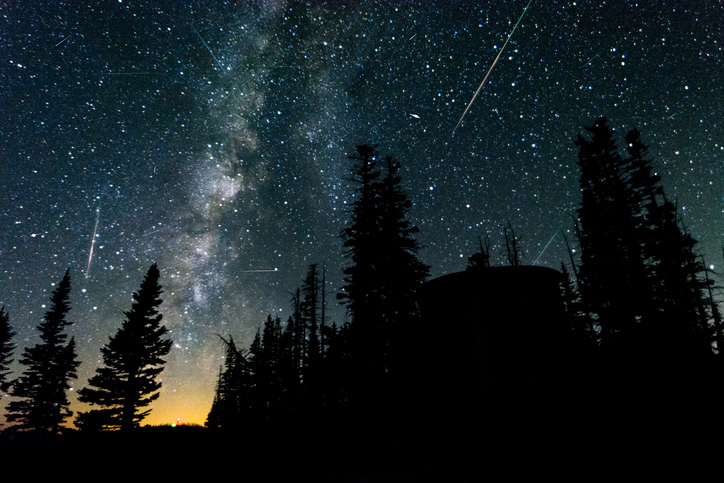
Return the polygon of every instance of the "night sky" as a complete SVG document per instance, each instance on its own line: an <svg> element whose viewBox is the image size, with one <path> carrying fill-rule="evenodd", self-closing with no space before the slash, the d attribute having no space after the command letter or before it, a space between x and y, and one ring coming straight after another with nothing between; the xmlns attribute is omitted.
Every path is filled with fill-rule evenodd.
<svg viewBox="0 0 724 483"><path fill-rule="evenodd" d="M338 325L346 320L333 295L342 284L342 232L355 186L348 179L355 145L370 143L401 161L404 186L413 204L409 217L419 228L420 259L431 266L431 277L463 270L481 235L491 235L494 264L506 262L501 225L511 223L524 249L523 263L559 268L568 259L561 232L574 242L572 217L579 205L576 136L601 116L607 116L621 147L626 130L638 127L669 197L675 200L708 265L724 265L721 253L724 225L724 4L713 1L532 1L460 126L456 125L525 8L527 1L451 2L225 2L99 2L86 5L55 0L2 2L0 23L0 302L9 314L19 349L39 342L36 328L48 306L50 295L68 267L71 272L71 319L81 362L76 388L83 387L100 362L100 349L118 329L149 266L157 261L164 289L162 311L174 344L164 371L162 393L146 423L205 422L225 350L214 334L231 335L246 347L268 314L289 317L291 294L312 262L326 265L330 311ZM73 410L88 410L71 395Z"/></svg>

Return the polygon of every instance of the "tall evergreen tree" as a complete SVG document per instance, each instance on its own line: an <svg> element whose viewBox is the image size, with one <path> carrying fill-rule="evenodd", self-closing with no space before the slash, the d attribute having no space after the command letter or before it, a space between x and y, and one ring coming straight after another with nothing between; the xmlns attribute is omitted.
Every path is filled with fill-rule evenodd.
<svg viewBox="0 0 724 483"><path fill-rule="evenodd" d="M37 327L40 333L41 342L30 348L26 348L20 362L27 367L21 376L12 383L12 395L22 400L9 402L7 421L17 423L15 429L57 433L65 419L73 414L68 408L69 402L66 392L70 387L69 380L77 378L76 371L80 363L77 359L74 337L66 343L68 337L64 330L73 323L66 320L66 314L70 311L69 296L71 287L69 270L51 295L51 306L44 316L43 322Z"/></svg>
<svg viewBox="0 0 724 483"><path fill-rule="evenodd" d="M386 370L396 371L399 366L405 334L416 329L414 323L419 315L418 308L418 291L428 276L430 267L420 261L417 257L417 253L420 248L415 236L420 230L408 220L408 214L412 204L402 187L402 181L399 172L401 166L397 160L389 156L384 159L384 175L379 186L380 224L378 246L380 251L379 270L375 280L379 288L380 317L382 325L382 335L387 338L387 347L385 348Z"/></svg>
<svg viewBox="0 0 724 483"><path fill-rule="evenodd" d="M586 131L593 133L590 141L578 136L582 199L579 211L581 255L582 264L577 273L582 304L602 330L602 343L617 340L630 349L627 353L650 358L671 358L673 354L704 355L711 354L709 319L714 313L706 293L707 282L704 265L695 252L696 241L685 229L677 213L676 206L666 199L659 177L653 170L647 156L648 147L641 141L639 132L634 129L625 135L628 157L620 156L605 118L601 118Z"/></svg>
<svg viewBox="0 0 724 483"><path fill-rule="evenodd" d="M106 418L103 422L104 426L117 427L125 431L133 429L150 413L150 409L140 411L158 398L161 384L156 378L163 371L165 362L164 358L170 351L172 341L165 338L169 330L161 324L162 315L157 311L162 302L160 298L162 291L158 282L160 274L155 262L149 269L141 284L140 290L133 293L133 301L131 309L125 313L126 318L119 330L101 350L104 366L97 369L96 374L88 380L88 386L79 391L79 400L94 405L102 406L102 410L94 410L96 415L104 414Z"/></svg>
<svg viewBox="0 0 724 483"><path fill-rule="evenodd" d="M3 305L0 309L0 390L4 391L8 390L8 382L7 377L10 373L9 367L12 359L12 355L15 348L16 347L12 340L15 335L16 335L9 323L9 316Z"/></svg>
<svg viewBox="0 0 724 483"><path fill-rule="evenodd" d="M585 309L601 328L603 342L611 341L619 332L631 328L641 313L637 291L644 278L644 269L629 192L624 177L625 164L619 153L606 119L600 117L592 127L585 127L593 136L589 141L579 135L575 144L579 147L580 182L582 198L578 212L580 224L581 266L578 272L579 288Z"/></svg>
<svg viewBox="0 0 724 483"><path fill-rule="evenodd" d="M207 427L230 429L239 427L243 422L245 414L250 407L250 374L244 351L237 348L231 336L227 340L220 336L226 348L224 367L220 373L214 400L206 422Z"/></svg>
<svg viewBox="0 0 724 483"><path fill-rule="evenodd" d="M416 291L427 276L429 268L416 258L418 245L414 237L418 230L406 219L411 203L402 189L398 162L390 157L380 160L375 146L357 146L357 153L353 155L352 180L357 186L350 214L350 223L342 233L343 244L349 264L344 268L345 284L338 297L346 304L351 321L340 339L348 343L345 351L350 367L350 388L356 392L358 401L373 398L373 391L390 383L388 373L395 364L393 354L398 354L402 333L410 328L412 322L417 315Z"/></svg>
<svg viewBox="0 0 724 483"><path fill-rule="evenodd" d="M380 176L376 150L376 146L362 145L357 147L357 153L348 158L354 161L351 181L356 184L355 199L351 204L350 223L342 232L344 255L350 262L343 270L345 284L342 291L336 295L347 307L353 322L365 320L369 324L370 314L374 304L372 300L375 290L375 267L379 266L377 262L380 247L378 238L379 228L379 186L377 182Z"/></svg>

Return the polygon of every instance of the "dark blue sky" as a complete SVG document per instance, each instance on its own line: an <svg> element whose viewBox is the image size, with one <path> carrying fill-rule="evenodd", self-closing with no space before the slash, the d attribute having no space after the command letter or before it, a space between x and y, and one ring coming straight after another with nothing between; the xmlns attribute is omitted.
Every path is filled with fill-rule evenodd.
<svg viewBox="0 0 724 483"><path fill-rule="evenodd" d="M175 344L164 374L163 393L149 422L164 423L178 417L202 423L210 407L217 372L224 352L213 333L229 334L246 344L269 313L288 316L290 296L310 263L326 264L330 294L341 286L342 250L339 234L347 220L346 203L351 202L348 156L358 144L371 143L402 161L404 186L414 204L409 217L420 227L421 259L431 266L432 277L464 269L482 234L492 236L495 263L504 263L502 225L510 222L522 240L525 262L558 268L567 259L561 232L572 234L572 218L580 202L575 137L600 116L607 116L622 142L626 130L639 128L669 197L676 199L686 225L697 239L708 264L724 266L720 246L724 237L723 6L720 2L577 2L533 1L459 128L452 131L526 6L522 2L195 2L99 2L94 6L55 1L8 3L0 8L0 301L9 313L20 348L33 343L52 288L71 267L71 317L82 364L76 386L83 386L98 364L99 349L117 329L149 265L158 262L165 292L163 310ZM344 322L343 309L332 308L337 323Z"/></svg>

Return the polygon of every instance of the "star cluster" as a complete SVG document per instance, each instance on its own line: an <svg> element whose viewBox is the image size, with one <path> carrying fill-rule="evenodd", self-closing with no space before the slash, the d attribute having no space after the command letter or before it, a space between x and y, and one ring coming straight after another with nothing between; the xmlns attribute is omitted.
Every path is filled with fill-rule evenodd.
<svg viewBox="0 0 724 483"><path fill-rule="evenodd" d="M157 261L164 290L162 311L174 343L163 377L162 394L148 423L169 423L177 418L202 424L209 409L223 350L215 334L230 335L247 345L268 313L288 317L291 295L310 263L326 265L329 309L338 325L345 319L332 294L341 286L343 259L340 237L353 194L347 157L358 144L371 143L402 161L404 186L413 204L409 217L420 229L421 259L431 266L432 277L462 270L484 234L492 236L495 263L504 263L501 226L511 222L525 251L523 261L557 268L568 259L561 232L575 242L572 219L580 201L575 138L599 116L607 116L620 135L637 126L649 147L653 164L710 266L720 263L724 221L723 29L724 7L719 2L607 1L590 2L533 1L459 128L452 131L528 2L128 2L35 2L0 6L0 122L0 303L9 312L19 348L31 345L54 286L71 267L71 318L82 364L75 387L82 387L100 362L100 348L119 327L147 268Z"/></svg>

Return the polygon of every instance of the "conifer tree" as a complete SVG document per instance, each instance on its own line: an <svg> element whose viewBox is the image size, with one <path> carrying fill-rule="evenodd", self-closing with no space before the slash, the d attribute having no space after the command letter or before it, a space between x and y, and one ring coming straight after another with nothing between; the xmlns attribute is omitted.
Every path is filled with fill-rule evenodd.
<svg viewBox="0 0 724 483"><path fill-rule="evenodd" d="M707 285L704 266L695 252L696 240L684 229L674 204L667 200L658 175L654 173L647 156L648 147L641 141L638 130L630 130L625 137L628 158L620 156L605 118L600 118L588 131L593 134L591 141L578 137L582 200L579 211L581 255L582 264L577 273L582 305L603 331L603 343L616 339L628 345L627 354L647 353L649 358L669 358L674 354L687 354L684 359L711 353L709 319L712 315L711 304L705 293Z"/></svg>
<svg viewBox="0 0 724 483"><path fill-rule="evenodd" d="M379 247L382 259L378 281L383 288L384 293L386 317L393 320L392 324L417 317L417 291L429 274L429 267L417 259L417 253L420 248L415 236L420 230L408 220L408 213L412 204L402 188L402 182L399 172L401 163L389 156L385 158L385 174L380 186L380 234Z"/></svg>
<svg viewBox="0 0 724 483"><path fill-rule="evenodd" d="M349 226L342 231L344 254L351 263L343 269L345 284L342 291L336 295L345 304L353 320L371 324L370 317L375 289L374 271L380 248L379 240L376 236L379 232L378 218L379 214L379 187L377 183L380 173L377 163L376 146L362 145L357 147L357 153L348 158L354 161L351 181L358 185L355 191L355 200L352 204Z"/></svg>
<svg viewBox="0 0 724 483"><path fill-rule="evenodd" d="M161 382L156 379L163 370L165 362L164 358L170 351L172 341L164 337L168 334L168 329L161 324L162 316L157 310L163 301L159 298L162 292L158 282L160 274L155 262L149 269L143 280L139 291L133 293L133 301L131 309L125 313L126 318L119 330L101 350L104 363L88 381L88 386L79 391L79 401L99 406L102 410L90 410L96 416L105 415L103 426L118 427L124 431L133 430L150 413L151 409L142 410L158 398Z"/></svg>
<svg viewBox="0 0 724 483"><path fill-rule="evenodd" d="M279 347L280 347L279 362L279 376L281 383L283 394L283 399L282 403L285 410L291 412L297 407L300 390L300 363L296 357L295 344L296 321L290 315L282 332Z"/></svg>
<svg viewBox="0 0 724 483"><path fill-rule="evenodd" d="M581 266L578 271L579 288L586 311L601 326L603 342L609 342L620 332L632 327L641 312L637 296L644 270L633 211L630 203L631 198L624 179L624 162L617 150L612 131L608 126L605 118L599 118L592 127L585 127L593 136L589 141L579 135L575 144L579 147L580 182L582 198L578 212L580 224Z"/></svg>
<svg viewBox="0 0 724 483"><path fill-rule="evenodd" d="M252 406L261 418L268 419L277 413L283 405L283 399L284 393L283 378L287 375L281 365L285 359L282 350L283 332L280 319L269 314L263 326L257 333L250 347L248 361L251 377Z"/></svg>
<svg viewBox="0 0 724 483"><path fill-rule="evenodd" d="M206 422L207 427L227 429L236 428L242 424L245 413L250 408L250 376L244 351L237 348L230 334L228 340L220 336L226 348L224 367L220 373L214 400Z"/></svg>
<svg viewBox="0 0 724 483"><path fill-rule="evenodd" d="M375 278L379 293L378 302L380 306L379 315L382 326L382 340L387 339L384 353L386 370L395 372L399 367L406 335L415 330L414 324L419 315L417 300L419 289L429 275L429 267L417 258L417 253L420 248L415 236L420 230L408 220L408 214L412 204L402 187L402 182L399 172L401 166L397 160L389 156L384 159L384 175L379 186L379 240L377 244L380 250L379 271Z"/></svg>
<svg viewBox="0 0 724 483"><path fill-rule="evenodd" d="M11 362L13 352L15 348L15 345L12 340L15 335L16 335L9 323L9 316L3 305L0 309L0 391L8 391L8 382L7 377L10 373L9 367Z"/></svg>
<svg viewBox="0 0 724 483"><path fill-rule="evenodd" d="M65 329L73 323L66 320L66 314L70 311L69 296L71 287L69 270L51 295L51 305L38 328L42 342L30 348L26 348L20 362L27 367L21 376L12 383L12 395L22 400L9 402L7 421L17 423L14 429L57 433L66 418L73 414L68 408L69 402L66 392L70 387L69 380L77 378L76 371L80 363L77 359L74 337L66 344L67 336Z"/></svg>
<svg viewBox="0 0 724 483"><path fill-rule="evenodd" d="M357 146L357 153L349 158L354 161L352 169L353 181L357 186L350 214L350 223L342 233L343 244L349 264L344 268L345 284L338 296L346 305L351 320L340 339L347 345L344 351L350 369L349 388L358 394L354 397L359 401L372 398L374 391L390 383L389 372L396 363L393 359L400 354L399 345L404 331L409 329L417 314L417 290L427 276L429 268L417 259L418 245L414 237L418 229L406 219L411 203L402 189L398 162L390 157L380 160L375 146ZM381 168L386 171L383 178Z"/></svg>
<svg viewBox="0 0 724 483"><path fill-rule="evenodd" d="M268 361L264 359L264 353L262 350L261 328L258 328L249 350L248 362L251 381L251 408L258 415L266 412L267 404L267 393L268 379L266 366L268 365Z"/></svg>

